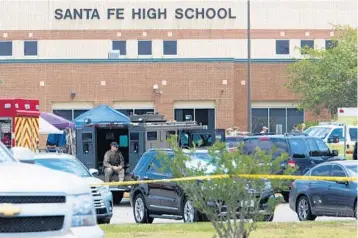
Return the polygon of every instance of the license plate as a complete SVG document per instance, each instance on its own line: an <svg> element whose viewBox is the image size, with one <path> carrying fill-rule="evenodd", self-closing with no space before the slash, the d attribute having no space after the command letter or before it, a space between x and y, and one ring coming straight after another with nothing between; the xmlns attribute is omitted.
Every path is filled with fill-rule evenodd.
<svg viewBox="0 0 358 238"><path fill-rule="evenodd" d="M252 200L248 201L241 201L241 207L254 207L254 201Z"/></svg>

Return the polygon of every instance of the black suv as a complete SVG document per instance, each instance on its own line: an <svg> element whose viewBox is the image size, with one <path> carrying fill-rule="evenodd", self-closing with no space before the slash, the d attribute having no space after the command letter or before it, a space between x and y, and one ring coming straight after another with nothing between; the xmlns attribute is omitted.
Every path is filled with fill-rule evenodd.
<svg viewBox="0 0 358 238"><path fill-rule="evenodd" d="M130 194L134 217L137 223L152 223L154 218L159 218L180 220L183 219L185 223L192 222L208 221L205 215L198 212L194 207L192 201L188 200L182 189L174 182L164 182L143 184L133 186ZM172 178L170 168L167 169L162 166L158 157L159 153L164 153L170 158L174 157L173 151L169 149L165 149L163 150L150 150L143 155L133 171L132 177L136 180L153 180L168 179ZM261 198L259 214L263 215L263 221L273 221L273 216L272 212L267 211L269 199L274 198L274 193L270 186L261 192L255 192L256 197ZM200 152L196 151L195 154L196 159L209 161L212 158L208 158L210 155L207 150L203 150ZM218 216L225 216L225 206L222 211L218 212ZM186 155L191 156L190 151Z"/></svg>
<svg viewBox="0 0 358 238"><path fill-rule="evenodd" d="M288 154L289 158L283 162L281 166L282 170L275 173L280 175L287 166L296 168L295 175L303 175L312 167L323 162L337 160L341 160L344 158L338 157L338 151L334 150L332 152L320 138L310 137L303 133L289 133L284 135L259 135L246 137L243 141L243 152L247 154L253 154L256 148L266 151L271 151L275 146L276 150L273 154L273 159L280 157L284 153ZM289 190L285 191L280 191L285 201L288 202L289 194Z"/></svg>

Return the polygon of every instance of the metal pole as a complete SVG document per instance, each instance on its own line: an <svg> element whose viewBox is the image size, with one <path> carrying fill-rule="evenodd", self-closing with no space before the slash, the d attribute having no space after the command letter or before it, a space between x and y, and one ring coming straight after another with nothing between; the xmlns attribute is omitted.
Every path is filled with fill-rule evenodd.
<svg viewBox="0 0 358 238"><path fill-rule="evenodd" d="M247 95L248 105L248 132L251 132L252 130L252 118L251 99L251 30L250 4L250 0L247 0L247 44L248 56L247 75L248 97Z"/></svg>

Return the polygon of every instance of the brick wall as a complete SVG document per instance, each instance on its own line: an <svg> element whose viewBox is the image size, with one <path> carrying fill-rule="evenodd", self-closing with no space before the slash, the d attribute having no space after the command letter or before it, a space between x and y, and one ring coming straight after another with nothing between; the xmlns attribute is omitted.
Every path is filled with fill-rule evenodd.
<svg viewBox="0 0 358 238"><path fill-rule="evenodd" d="M113 101L154 101L157 110L165 114L168 119L173 119L173 105L176 100L216 100L216 119L218 128L224 128L238 126L246 131L247 126L247 64L230 62L218 63L184 63L93 63L33 64L0 64L0 78L3 82L0 88L1 97L7 98L22 97L40 99L41 111L51 111L51 102L72 101L92 101L97 105L102 103L112 105ZM252 100L269 101L294 100L298 98L283 86L286 80L285 71L286 64L256 64L252 64ZM152 88L154 84L158 84L163 93L159 95L154 94ZM315 121L318 117L307 114L306 119ZM76 97L71 100L70 93L73 89L76 93ZM167 86L161 86L162 79L167 81ZM46 86L40 86L40 81L44 81ZM101 81L106 81L106 85L101 87ZM223 84L223 80L227 80L227 85Z"/></svg>

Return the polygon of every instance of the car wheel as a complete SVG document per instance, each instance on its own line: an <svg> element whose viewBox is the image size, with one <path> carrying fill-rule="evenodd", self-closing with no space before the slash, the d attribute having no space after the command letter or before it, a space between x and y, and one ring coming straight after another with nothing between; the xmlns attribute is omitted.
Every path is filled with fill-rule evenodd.
<svg viewBox="0 0 358 238"><path fill-rule="evenodd" d="M110 224L110 220L112 219L98 219L97 222L99 224Z"/></svg>
<svg viewBox="0 0 358 238"><path fill-rule="evenodd" d="M316 216L312 215L311 208L308 198L305 196L301 196L303 197L300 197L297 203L296 210L296 212L300 221L310 221L315 220Z"/></svg>
<svg viewBox="0 0 358 238"><path fill-rule="evenodd" d="M134 200L133 213L136 223L152 223L154 219L150 217L149 217L147 209L145 205L144 199L142 195L140 194L138 194L135 198Z"/></svg>
<svg viewBox="0 0 358 238"><path fill-rule="evenodd" d="M194 206L194 203L192 201L185 199L183 207L183 217L184 223L190 223L197 222L198 220L198 213Z"/></svg>

